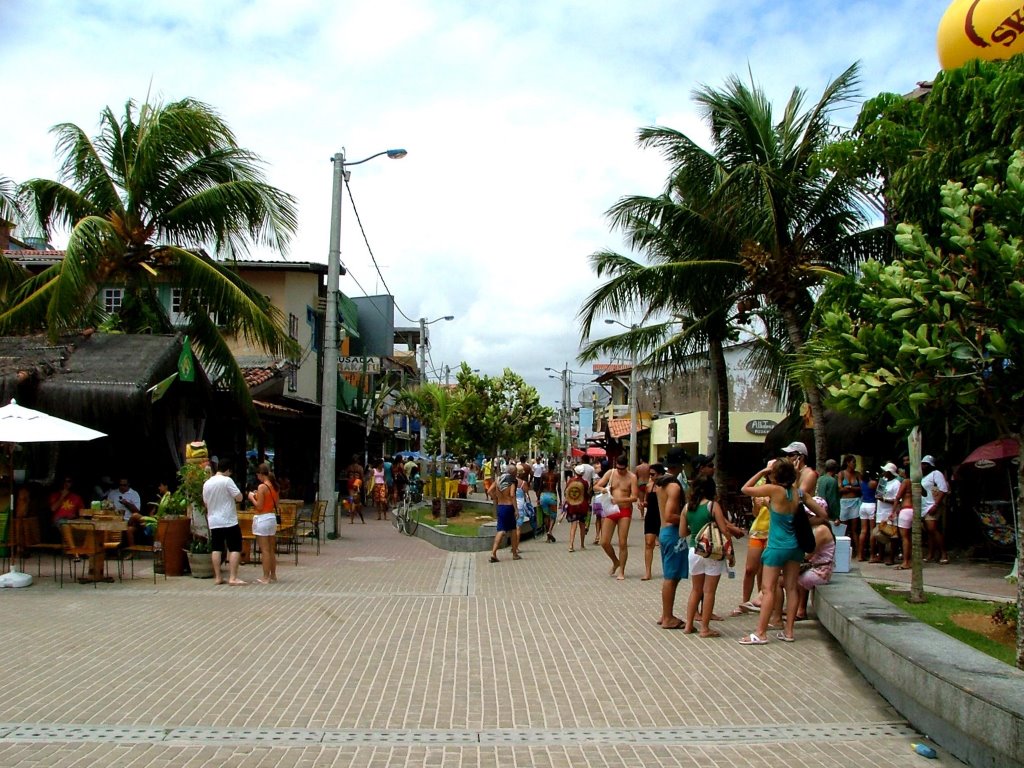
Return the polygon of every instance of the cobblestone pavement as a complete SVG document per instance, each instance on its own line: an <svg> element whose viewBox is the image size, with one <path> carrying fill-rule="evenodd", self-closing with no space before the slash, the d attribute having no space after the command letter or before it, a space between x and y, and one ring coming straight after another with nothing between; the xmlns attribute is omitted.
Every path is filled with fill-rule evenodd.
<svg viewBox="0 0 1024 768"><path fill-rule="evenodd" d="M918 736L858 674L832 638L814 620L798 624L796 643L744 649L736 641L754 627L755 617L730 618L720 624L722 639L704 639L658 628L660 568L656 560L654 581L642 582L642 524L634 520L626 582L608 578L608 560L597 547L568 554L561 525L557 543L527 542L517 563L505 548L500 564L488 564L488 553L450 554L398 533L387 523L370 520L364 525L341 525L341 540L326 542L319 557L305 544L299 566L282 557L277 585L230 587L188 577L152 580L148 564L137 563L133 582L59 588L47 569L32 588L1 591L3 655L0 659L0 768L52 766L282 766L580 766L905 766L919 763L909 746ZM739 601L740 578L720 582L717 611L725 616ZM243 565L242 578L255 579L259 567ZM683 581L676 606L682 611L689 584Z"/></svg>

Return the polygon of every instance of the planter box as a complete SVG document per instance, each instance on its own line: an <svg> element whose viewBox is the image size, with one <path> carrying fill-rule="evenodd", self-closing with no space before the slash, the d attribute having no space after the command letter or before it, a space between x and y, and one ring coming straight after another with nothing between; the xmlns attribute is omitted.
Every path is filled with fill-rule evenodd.
<svg viewBox="0 0 1024 768"><path fill-rule="evenodd" d="M212 561L210 553L196 553L186 552L190 570L193 578L213 578L214 574Z"/></svg>
<svg viewBox="0 0 1024 768"><path fill-rule="evenodd" d="M185 547L190 538L190 520L184 516L179 518L164 518L158 521L157 540L162 543L164 559L164 569L167 576L184 576L186 558Z"/></svg>

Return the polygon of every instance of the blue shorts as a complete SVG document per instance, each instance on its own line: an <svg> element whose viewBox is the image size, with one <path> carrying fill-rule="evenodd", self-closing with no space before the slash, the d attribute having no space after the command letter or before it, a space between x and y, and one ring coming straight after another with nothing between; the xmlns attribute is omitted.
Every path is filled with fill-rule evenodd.
<svg viewBox="0 0 1024 768"><path fill-rule="evenodd" d="M762 553L761 559L763 564L770 567L783 567L787 562L794 561L800 563L804 562L805 558L805 554L799 547L793 548L774 548L769 545Z"/></svg>
<svg viewBox="0 0 1024 768"><path fill-rule="evenodd" d="M675 526L661 527L659 538L662 559L663 575L664 580L676 581L689 577L689 567L687 543L684 539L680 547L679 529Z"/></svg>
<svg viewBox="0 0 1024 768"><path fill-rule="evenodd" d="M515 505L497 505L497 532L509 532L517 529L517 515Z"/></svg>
<svg viewBox="0 0 1024 768"><path fill-rule="evenodd" d="M556 514L558 503L558 498L555 493L546 491L540 494L539 504L544 514L553 518L557 515Z"/></svg>

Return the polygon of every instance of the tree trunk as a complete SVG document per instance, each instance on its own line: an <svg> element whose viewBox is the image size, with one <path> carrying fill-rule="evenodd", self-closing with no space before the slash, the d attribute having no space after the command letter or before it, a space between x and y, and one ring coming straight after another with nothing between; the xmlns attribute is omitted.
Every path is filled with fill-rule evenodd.
<svg viewBox="0 0 1024 768"><path fill-rule="evenodd" d="M440 494L440 516L439 525L447 525L446 506L446 499L447 477L446 472L442 471L442 480ZM442 467L447 468L444 463L446 454L446 430L442 428L440 431L440 451Z"/></svg>
<svg viewBox="0 0 1024 768"><path fill-rule="evenodd" d="M825 473L824 465L827 459L827 438L824 425L824 412L821 391L811 374L805 374L798 380L810 408L814 435L815 468L820 475ZM791 345L798 360L802 361L804 357L805 340L803 328L792 307L780 306L780 310L784 320Z"/></svg>
<svg viewBox="0 0 1024 768"><path fill-rule="evenodd" d="M920 462L922 454L920 429L916 426L911 430L907 441L910 464L909 468L911 483L913 508L914 512L911 533L912 542L911 563L911 584L909 601L915 603L921 603L925 602L923 579L922 535L923 530L921 483L922 475Z"/></svg>
<svg viewBox="0 0 1024 768"><path fill-rule="evenodd" d="M717 386L718 394L718 423L714 448L716 460L715 482L721 492L725 487L725 475L728 468L728 458L730 430L730 417L731 405L727 366L722 341L717 339L711 339L709 349L713 378Z"/></svg>
<svg viewBox="0 0 1024 768"><path fill-rule="evenodd" d="M1017 620L1016 665L1018 669L1024 670L1024 575L1021 571L1024 564L1024 459L1018 462L1017 516L1016 527L1017 551L1016 565L1017 581ZM1016 440L1021 452L1017 455L1024 457L1024 444L1020 433L1011 433L1010 436Z"/></svg>

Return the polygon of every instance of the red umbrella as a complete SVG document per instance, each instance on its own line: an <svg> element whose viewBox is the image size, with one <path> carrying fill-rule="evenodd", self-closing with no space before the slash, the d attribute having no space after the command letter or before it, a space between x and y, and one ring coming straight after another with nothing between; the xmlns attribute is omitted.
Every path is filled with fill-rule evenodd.
<svg viewBox="0 0 1024 768"><path fill-rule="evenodd" d="M1019 446L1016 440L1012 438L1001 438L985 444L972 451L963 461L963 464L981 465L982 468L992 466L995 461L1017 457L1019 453Z"/></svg>
<svg viewBox="0 0 1024 768"><path fill-rule="evenodd" d="M586 449L586 455L590 457L595 457L602 458L606 456L606 450L603 448L595 446L591 446Z"/></svg>
<svg viewBox="0 0 1024 768"><path fill-rule="evenodd" d="M584 452L578 448L572 447L571 452L572 457L580 458L584 456Z"/></svg>

